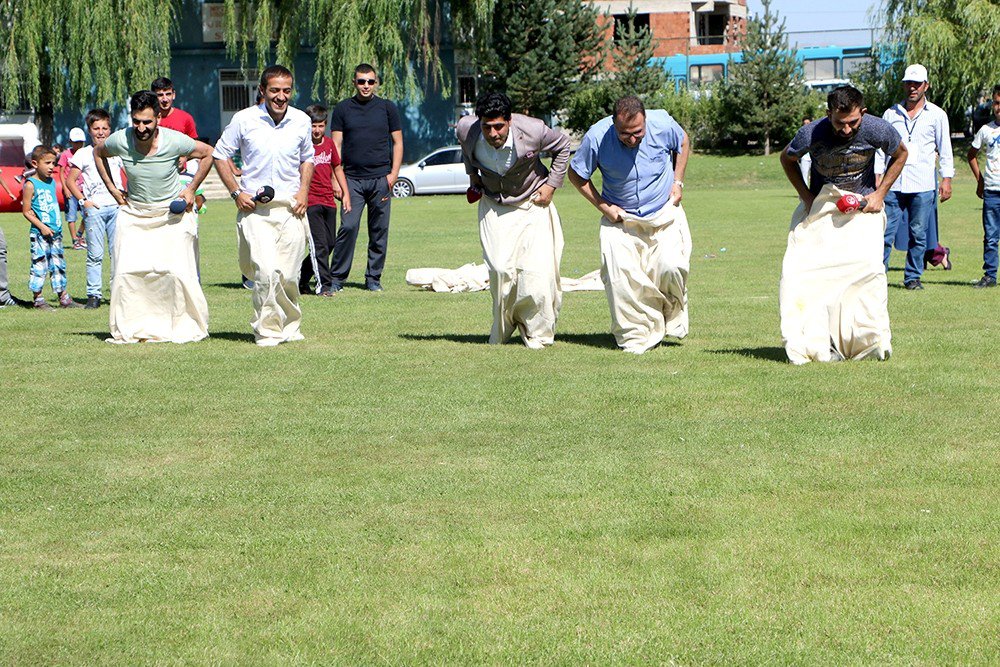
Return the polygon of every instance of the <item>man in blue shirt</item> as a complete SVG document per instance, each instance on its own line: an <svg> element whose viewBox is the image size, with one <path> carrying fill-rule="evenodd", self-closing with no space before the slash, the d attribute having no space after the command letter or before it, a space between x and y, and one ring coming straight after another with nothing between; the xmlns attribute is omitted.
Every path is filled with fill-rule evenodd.
<svg viewBox="0 0 1000 667"><path fill-rule="evenodd" d="M636 96L628 96L616 101L613 115L602 119L589 129L570 164L569 180L602 215L600 231L603 279L611 313L613 332L620 348L638 355L660 343L666 335L682 338L688 333L687 295L686 284L690 264L691 242L686 217L680 204L683 194L683 179L690 152L688 136L665 110L647 110ZM597 169L602 173L603 186L599 195L591 179Z"/></svg>

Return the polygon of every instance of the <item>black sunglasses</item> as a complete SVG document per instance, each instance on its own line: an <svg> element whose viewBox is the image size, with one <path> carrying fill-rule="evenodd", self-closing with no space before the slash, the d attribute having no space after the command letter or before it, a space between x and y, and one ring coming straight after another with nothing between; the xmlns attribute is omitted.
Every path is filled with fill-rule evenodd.
<svg viewBox="0 0 1000 667"><path fill-rule="evenodd" d="M368 84L369 85L374 85L378 83L377 79L356 79L355 83L358 85Z"/></svg>

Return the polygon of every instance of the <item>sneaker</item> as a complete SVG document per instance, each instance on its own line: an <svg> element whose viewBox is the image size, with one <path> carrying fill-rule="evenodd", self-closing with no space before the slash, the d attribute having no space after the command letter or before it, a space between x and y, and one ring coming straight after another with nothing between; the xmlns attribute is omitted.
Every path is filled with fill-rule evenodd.
<svg viewBox="0 0 1000 667"><path fill-rule="evenodd" d="M75 237L72 244L72 248L75 250L81 250L86 248L85 243L81 237Z"/></svg>
<svg viewBox="0 0 1000 667"><path fill-rule="evenodd" d="M101 304L101 298L97 296L88 296L86 305L85 306L86 309L99 309Z"/></svg>
<svg viewBox="0 0 1000 667"><path fill-rule="evenodd" d="M904 287L908 290L914 291L923 290L924 288L920 280L918 279L913 280L904 282Z"/></svg>
<svg viewBox="0 0 1000 667"><path fill-rule="evenodd" d="M47 303L44 299L38 298L33 303L33 308L44 311L50 311L54 310L52 306Z"/></svg>
<svg viewBox="0 0 1000 667"><path fill-rule="evenodd" d="M331 293L331 294L336 293L342 291L343 287L342 283L337 282L333 282L327 291Z"/></svg>
<svg viewBox="0 0 1000 667"><path fill-rule="evenodd" d="M379 281L367 281L366 284L366 290L374 292L380 292L384 291L384 290Z"/></svg>
<svg viewBox="0 0 1000 667"><path fill-rule="evenodd" d="M242 279L242 284L245 289L250 290L254 290L254 285L253 281L248 278L244 276Z"/></svg>
<svg viewBox="0 0 1000 667"><path fill-rule="evenodd" d="M990 277L984 275L978 282L973 285L974 288L987 288L996 287L997 281L995 277Z"/></svg>
<svg viewBox="0 0 1000 667"><path fill-rule="evenodd" d="M72 309L75 308L84 308L81 304L75 302L70 296L67 295L63 298L59 298L59 306L62 308Z"/></svg>

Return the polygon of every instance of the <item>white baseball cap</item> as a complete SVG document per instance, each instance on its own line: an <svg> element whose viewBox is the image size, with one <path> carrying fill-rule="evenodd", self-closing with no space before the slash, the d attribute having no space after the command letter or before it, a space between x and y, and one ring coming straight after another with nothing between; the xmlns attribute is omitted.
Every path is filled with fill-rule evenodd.
<svg viewBox="0 0 1000 667"><path fill-rule="evenodd" d="M70 130L69 137L70 142L86 142L86 136L82 128L76 127Z"/></svg>
<svg viewBox="0 0 1000 667"><path fill-rule="evenodd" d="M928 82L928 75L927 70L923 65L917 64L913 64L906 68L902 81L907 82L914 82L921 83Z"/></svg>

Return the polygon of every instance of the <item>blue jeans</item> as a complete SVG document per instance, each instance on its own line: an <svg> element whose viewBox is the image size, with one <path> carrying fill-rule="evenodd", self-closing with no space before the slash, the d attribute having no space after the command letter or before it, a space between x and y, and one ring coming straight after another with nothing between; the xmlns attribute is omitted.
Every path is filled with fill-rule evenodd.
<svg viewBox="0 0 1000 667"><path fill-rule="evenodd" d="M67 213L66 218L67 222L76 222L78 218L78 212L82 209L81 201L72 196L67 198Z"/></svg>
<svg viewBox="0 0 1000 667"><path fill-rule="evenodd" d="M107 246L111 256L111 274L113 278L115 269L113 249L118 208L115 204L98 208L83 208L83 215L86 228L87 253L86 262L87 296L102 297L102 264L105 252L105 236L107 240Z"/></svg>
<svg viewBox="0 0 1000 667"><path fill-rule="evenodd" d="M900 224L907 224L910 230L904 274L904 283L920 278L924 269L928 227L933 218L937 193L932 190L918 193L906 193L890 191L884 201L887 218L887 224L885 232L884 259L885 267L888 271L889 258L897 229Z"/></svg>
<svg viewBox="0 0 1000 667"><path fill-rule="evenodd" d="M983 213L984 239L984 260L983 269L986 276L996 279L998 266L998 241L1000 241L1000 191L992 190L986 190L984 194Z"/></svg>

